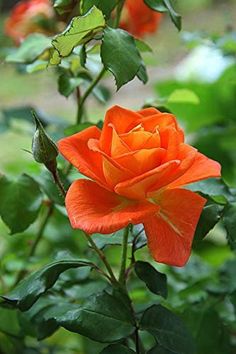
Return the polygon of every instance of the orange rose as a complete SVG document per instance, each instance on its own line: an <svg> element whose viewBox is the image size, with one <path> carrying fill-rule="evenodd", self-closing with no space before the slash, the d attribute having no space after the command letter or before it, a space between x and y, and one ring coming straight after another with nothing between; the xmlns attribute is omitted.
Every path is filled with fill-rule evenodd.
<svg viewBox="0 0 236 354"><path fill-rule="evenodd" d="M154 259L160 262L172 265L183 266L190 256L192 242L197 223L206 200L197 194L182 188L184 185L207 178L220 176L220 164L199 153L196 149L184 143L184 134L172 114L160 112L154 108L150 108L135 112L114 105L107 113L102 131L95 126L88 128L81 132L59 141L59 149L63 156L69 161L82 173L93 180L81 179L73 182L66 195L66 206L72 227L81 229L90 234L98 232L105 234L114 232L130 224L143 223L147 237L149 248Z"/></svg>
<svg viewBox="0 0 236 354"><path fill-rule="evenodd" d="M13 38L16 43L20 43L28 34L36 32L45 33L51 33L45 21L50 20L54 17L54 12L50 0L27 0L21 2L14 7L12 12L10 16L7 20L5 24L5 32L9 37Z"/></svg>
<svg viewBox="0 0 236 354"><path fill-rule="evenodd" d="M139 37L143 37L145 34L154 33L159 25L162 14L159 13L152 10L145 4L143 0L126 0L124 7L123 12L121 19L120 27L126 30L135 36Z"/></svg>

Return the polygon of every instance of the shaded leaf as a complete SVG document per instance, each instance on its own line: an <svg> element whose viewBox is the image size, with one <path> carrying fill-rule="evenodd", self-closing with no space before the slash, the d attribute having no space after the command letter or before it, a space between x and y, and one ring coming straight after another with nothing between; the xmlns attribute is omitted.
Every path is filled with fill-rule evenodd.
<svg viewBox="0 0 236 354"><path fill-rule="evenodd" d="M85 0L87 1L83 1L83 12L87 12L91 7L95 6L102 11L108 19L112 11L117 4L117 0Z"/></svg>
<svg viewBox="0 0 236 354"><path fill-rule="evenodd" d="M148 354L176 354L176 352L171 351L158 345L157 345L151 349L146 353Z"/></svg>
<svg viewBox="0 0 236 354"><path fill-rule="evenodd" d="M114 76L116 81L117 89L133 79L137 74L142 64L142 60L138 50L136 46L134 38L127 32L123 30L119 29L115 29L108 27L104 31L103 41L102 39L101 53L102 61L106 70L109 70Z"/></svg>
<svg viewBox="0 0 236 354"><path fill-rule="evenodd" d="M148 262L138 261L135 264L135 271L137 276L143 281L144 281L150 291L165 298L167 298L168 291L167 286L167 279L166 275L159 272L150 264Z"/></svg>
<svg viewBox="0 0 236 354"><path fill-rule="evenodd" d="M221 214L223 207L210 201L208 201L203 210L200 217L195 234L194 238L194 242L202 240L214 227L218 222L220 219Z"/></svg>
<svg viewBox="0 0 236 354"><path fill-rule="evenodd" d="M144 0L144 1L148 7L149 6L152 9L158 12L168 12L169 15L173 23L174 23L178 30L181 30L181 17L174 9L171 0Z"/></svg>
<svg viewBox="0 0 236 354"><path fill-rule="evenodd" d="M100 354L130 354L134 354L135 352L129 348L121 344L114 344L109 346L105 348L104 348Z"/></svg>
<svg viewBox="0 0 236 354"><path fill-rule="evenodd" d="M28 36L22 43L20 47L16 49L13 53L8 55L6 59L7 62L22 63L31 63L36 59L48 49L51 47L51 38L46 36L42 34L35 33Z"/></svg>
<svg viewBox="0 0 236 354"><path fill-rule="evenodd" d="M175 352L179 354L191 354L195 353L195 349L194 345L193 340L190 334L182 320L173 313L165 308L159 305L153 305L145 311L141 319L140 324L141 329L145 330L152 334L158 342L162 347Z"/></svg>
<svg viewBox="0 0 236 354"><path fill-rule="evenodd" d="M38 215L42 201L42 194L38 184L35 180L26 174L22 174L17 180L12 180L3 175L0 175L0 215L2 219L6 224L9 228L11 234L17 233L23 231L29 227L36 219Z"/></svg>
<svg viewBox="0 0 236 354"><path fill-rule="evenodd" d="M120 339L128 337L134 330L134 323L132 317L132 310L122 294L118 293L111 295L106 292L104 292L88 298L87 302L80 306L76 304L65 304L60 306L56 305L48 309L44 314L44 321L54 321L59 325L72 332L78 333L91 339L100 342L108 343L120 340Z"/></svg>
<svg viewBox="0 0 236 354"><path fill-rule="evenodd" d="M68 76L70 75L65 74L61 74L58 79L58 90L63 96L68 97L72 94L77 87L81 84L83 80L80 78L76 78Z"/></svg>
<svg viewBox="0 0 236 354"><path fill-rule="evenodd" d="M224 211L223 217L223 221L225 228L227 232L227 236L228 242L230 246L233 250L236 250L236 202L228 205L227 205Z"/></svg>
<svg viewBox="0 0 236 354"><path fill-rule="evenodd" d="M37 300L38 298L54 285L61 273L67 270L72 268L87 267L91 267L93 266L90 262L83 260L63 259L65 260L56 261L52 263L47 265L40 270L33 273L20 282L18 286L11 292L3 297L8 303L19 308L20 310L25 311L29 309Z"/></svg>

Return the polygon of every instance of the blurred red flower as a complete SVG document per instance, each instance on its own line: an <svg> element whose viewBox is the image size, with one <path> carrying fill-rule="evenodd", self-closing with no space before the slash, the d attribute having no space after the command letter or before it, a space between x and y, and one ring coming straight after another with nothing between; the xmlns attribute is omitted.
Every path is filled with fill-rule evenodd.
<svg viewBox="0 0 236 354"><path fill-rule="evenodd" d="M146 34L154 33L157 29L161 20L162 14L152 10L145 4L143 0L126 0L121 18L120 27L126 30L135 36L142 37Z"/></svg>
<svg viewBox="0 0 236 354"><path fill-rule="evenodd" d="M50 20L52 20L54 16L54 11L50 0L26 0L18 3L13 9L10 15L5 24L5 33L10 37L18 44L28 35L35 32L50 34L51 33L50 26Z"/></svg>

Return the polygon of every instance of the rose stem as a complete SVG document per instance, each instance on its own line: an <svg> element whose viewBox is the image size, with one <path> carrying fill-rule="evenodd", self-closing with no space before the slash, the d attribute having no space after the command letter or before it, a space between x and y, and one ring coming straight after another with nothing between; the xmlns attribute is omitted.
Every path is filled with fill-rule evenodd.
<svg viewBox="0 0 236 354"><path fill-rule="evenodd" d="M110 279L112 283L117 284L117 280L108 261L107 260L105 254L98 248L96 244L93 240L91 236L85 232L83 232L87 239L90 245L94 250L97 254L105 266L110 276Z"/></svg>
<svg viewBox="0 0 236 354"><path fill-rule="evenodd" d="M129 228L129 224L124 230L123 239L122 248L122 252L121 265L119 277L119 282L123 285L125 285L125 281L126 279L125 275L126 271L126 262L127 254L128 244Z"/></svg>

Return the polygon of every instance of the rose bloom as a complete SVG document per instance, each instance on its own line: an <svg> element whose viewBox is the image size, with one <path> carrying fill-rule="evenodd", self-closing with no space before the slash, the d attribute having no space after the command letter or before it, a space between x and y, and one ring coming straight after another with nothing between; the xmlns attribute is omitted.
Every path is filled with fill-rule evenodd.
<svg viewBox="0 0 236 354"><path fill-rule="evenodd" d="M136 112L115 105L107 112L102 130L95 126L90 127L76 134L60 140L58 144L61 154L83 174L91 179L77 179L70 187L66 196L66 207L72 227L81 229L90 234L96 233L109 234L129 225L143 223L145 230L150 251L156 261L171 265L182 266L186 263L190 255L192 242L198 221L206 200L199 195L183 188L187 184L207 178L220 176L220 167L219 163L208 158L189 145L184 142L184 133L178 125L174 116L168 113L162 113L154 108L149 108Z"/></svg>
<svg viewBox="0 0 236 354"><path fill-rule="evenodd" d="M5 33L10 37L17 43L20 43L25 37L31 33L37 32L42 33L51 33L47 27L47 23L43 24L43 21L47 21L51 20L54 16L54 12L50 0L26 0L18 3L13 9L10 15L5 24Z"/></svg>
<svg viewBox="0 0 236 354"><path fill-rule="evenodd" d="M143 0L126 0L121 18L120 27L126 30L135 36L142 37L146 34L154 33L159 25L162 14L152 10L145 4Z"/></svg>

